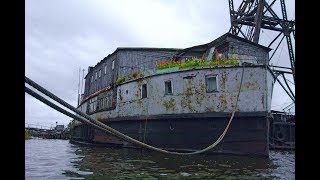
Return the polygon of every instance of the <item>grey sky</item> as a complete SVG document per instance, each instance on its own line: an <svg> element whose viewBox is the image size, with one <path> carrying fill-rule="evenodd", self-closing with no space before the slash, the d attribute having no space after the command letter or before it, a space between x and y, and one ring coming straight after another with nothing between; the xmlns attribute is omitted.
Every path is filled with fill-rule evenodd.
<svg viewBox="0 0 320 180"><path fill-rule="evenodd" d="M210 42L228 31L230 27L228 0L139 0L131 1L119 0L115 1L103 0L27 0L26 4L25 25L26 50L25 59L25 75L43 86L72 105L76 106L79 76L79 68L85 69L85 75L89 66L93 66L113 51L118 47L155 47L184 48ZM72 119L59 113L30 96L25 94L25 123L36 124L44 126L54 126L56 122L66 125ZM291 101L284 91L276 84L272 105L276 109L283 108L283 103L290 103ZM280 47L273 64L289 66L286 43ZM294 19L294 0L287 1L288 19ZM270 41L274 34L265 30L261 34L261 43ZM241 1L235 1L236 8Z"/></svg>

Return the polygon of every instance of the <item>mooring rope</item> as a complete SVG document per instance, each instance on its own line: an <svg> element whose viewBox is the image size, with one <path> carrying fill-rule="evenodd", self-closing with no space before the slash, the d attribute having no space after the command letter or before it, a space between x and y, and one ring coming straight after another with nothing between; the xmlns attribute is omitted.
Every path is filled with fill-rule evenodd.
<svg viewBox="0 0 320 180"><path fill-rule="evenodd" d="M240 93L242 85L244 70L244 65L243 65L241 78L240 83L239 91L238 92L235 106L231 116L227 125L223 132L215 142L204 149L192 152L188 152L184 153L173 151L169 151L152 146L139 141L128 136L94 119L80 111L61 99L39 85L27 77L25 77L25 82L62 105L66 107L76 113L80 115L80 116L71 113L65 110L51 102L32 90L25 86L25 91L32 96L44 103L56 110L68 116L80 121L80 122L89 124L105 132L110 133L121 139L143 147L149 149L159 152L167 154L182 155L191 155L203 153L213 148L220 143L223 138L228 130L233 119L236 111Z"/></svg>

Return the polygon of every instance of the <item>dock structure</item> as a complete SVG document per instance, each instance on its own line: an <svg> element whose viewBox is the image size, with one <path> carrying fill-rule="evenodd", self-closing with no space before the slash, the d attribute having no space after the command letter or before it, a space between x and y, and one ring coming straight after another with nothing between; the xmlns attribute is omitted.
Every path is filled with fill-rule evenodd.
<svg viewBox="0 0 320 180"><path fill-rule="evenodd" d="M295 148L295 115L289 114L284 112L276 111L272 111L273 118L271 119L269 132L270 142L269 140L270 148L270 149L285 150L294 150Z"/></svg>
<svg viewBox="0 0 320 180"><path fill-rule="evenodd" d="M31 127L27 127L24 129L30 132L31 137L36 137L46 139L69 139L69 129L64 127L63 125L58 125L53 129L46 129Z"/></svg>

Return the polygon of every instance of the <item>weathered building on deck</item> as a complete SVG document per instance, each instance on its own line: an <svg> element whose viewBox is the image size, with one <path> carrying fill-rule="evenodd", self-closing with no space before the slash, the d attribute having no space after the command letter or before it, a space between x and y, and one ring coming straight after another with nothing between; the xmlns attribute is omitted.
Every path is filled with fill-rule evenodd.
<svg viewBox="0 0 320 180"><path fill-rule="evenodd" d="M191 151L200 149L207 146L220 135L229 119L232 111L237 111L231 127L223 142L218 145L212 152L243 154L268 155L269 151L269 117L274 79L268 66L269 60L268 54L271 49L227 33L212 42L205 44L183 49L155 48L119 48L93 67L89 67L85 80L85 89L84 96L78 108L92 117L136 139L158 147L167 149ZM183 63L193 58L198 58L201 62L208 61L233 58L239 60L239 64L234 65L202 66L179 68L172 71L162 72L156 70L156 65L164 61L174 60ZM115 144L125 146L132 146L111 135L107 135L86 125L78 125L75 129L73 138L96 143ZM118 81L125 77L130 77L123 81ZM237 97L240 90L238 103Z"/></svg>

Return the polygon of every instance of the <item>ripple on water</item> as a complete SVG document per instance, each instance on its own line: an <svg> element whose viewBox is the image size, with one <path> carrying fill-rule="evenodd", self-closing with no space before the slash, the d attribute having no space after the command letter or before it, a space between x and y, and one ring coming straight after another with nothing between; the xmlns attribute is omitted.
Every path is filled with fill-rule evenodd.
<svg viewBox="0 0 320 180"><path fill-rule="evenodd" d="M68 140L54 140L32 139L25 142L25 172L26 179L82 179L86 178L93 179L108 179L116 177L121 179L130 177L138 179L151 179L166 178L171 179L188 178L211 179L282 179L295 179L295 152L287 152L271 151L269 159L233 156L208 155L190 156L175 156L160 154L156 152L136 150L137 149L129 149L92 147L70 144Z"/></svg>

